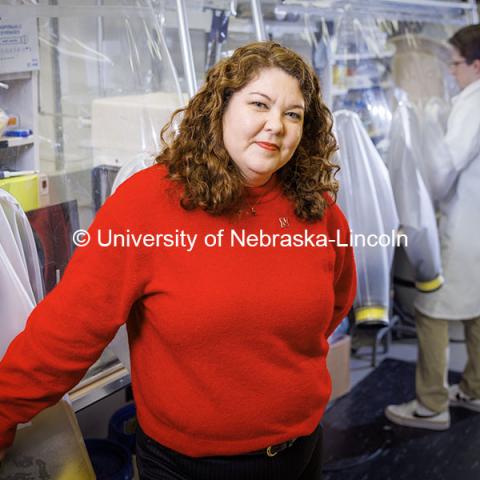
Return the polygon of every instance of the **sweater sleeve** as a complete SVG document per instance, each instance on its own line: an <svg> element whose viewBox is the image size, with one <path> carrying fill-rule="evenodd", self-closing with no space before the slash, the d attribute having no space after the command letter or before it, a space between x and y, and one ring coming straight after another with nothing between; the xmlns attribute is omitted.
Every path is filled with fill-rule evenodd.
<svg viewBox="0 0 480 480"><path fill-rule="evenodd" d="M336 225L335 238L339 240L335 247L334 286L334 310L332 319L326 333L326 337L330 336L339 324L351 309L356 293L357 281L353 247L349 244L350 232L349 226L344 216L339 207L335 205L333 208L338 219Z"/></svg>
<svg viewBox="0 0 480 480"><path fill-rule="evenodd" d="M124 209L124 204L128 199L115 195L109 199L98 213L89 231L91 240L88 246L77 248L68 265L61 281L32 312L23 331L11 343L0 364L0 449L8 448L13 441L17 424L26 422L42 410L58 401L62 396L79 382L89 368L98 358L115 334L120 325L126 322L133 304L142 294L144 282L139 267L139 248L100 247L99 232L105 235L110 231L125 232L125 228L116 219Z"/></svg>

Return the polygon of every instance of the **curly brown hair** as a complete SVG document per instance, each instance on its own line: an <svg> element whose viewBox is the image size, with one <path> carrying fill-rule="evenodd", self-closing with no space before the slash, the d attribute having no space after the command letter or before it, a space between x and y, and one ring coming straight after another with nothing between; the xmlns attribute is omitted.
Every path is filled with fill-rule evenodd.
<svg viewBox="0 0 480 480"><path fill-rule="evenodd" d="M205 82L196 95L191 99L186 107L176 110L160 134L163 149L155 161L168 167L168 177L183 184L184 189L180 204L186 209L201 208L214 215L228 214L239 210L245 197L245 185L243 175L224 147L222 129L222 118L230 98L252 80L262 69L279 68L297 80L305 101L305 110L303 132L299 145L289 162L276 172L285 195L294 202L296 216L307 221L314 221L322 218L330 198L336 199L339 183L333 178L339 167L331 159L338 146L332 132L332 115L322 100L319 82L313 70L297 53L273 41L251 43L236 49L231 57L223 59L208 71ZM179 126L175 128L176 117L183 114Z"/></svg>

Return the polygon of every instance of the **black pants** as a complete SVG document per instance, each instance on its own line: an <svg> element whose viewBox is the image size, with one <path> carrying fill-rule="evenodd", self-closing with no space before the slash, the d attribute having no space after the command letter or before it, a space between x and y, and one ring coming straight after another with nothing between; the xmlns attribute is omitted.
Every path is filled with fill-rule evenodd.
<svg viewBox="0 0 480 480"><path fill-rule="evenodd" d="M293 480L321 480L322 458L322 428L320 424L311 435L298 438L292 446L273 457L269 457L265 454L228 456L216 456L196 458L190 457L171 450L150 438L138 427L136 445L137 464L141 480Z"/></svg>

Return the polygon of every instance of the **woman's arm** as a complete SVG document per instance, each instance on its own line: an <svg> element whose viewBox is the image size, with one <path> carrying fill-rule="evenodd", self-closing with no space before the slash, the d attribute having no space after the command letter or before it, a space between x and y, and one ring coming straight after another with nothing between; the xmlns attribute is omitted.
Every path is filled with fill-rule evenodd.
<svg viewBox="0 0 480 480"><path fill-rule="evenodd" d="M98 244L99 232L106 234L110 231L120 233L126 230L125 222L118 221L126 209L124 203L132 201L119 195L110 198L98 214L89 230L91 241L87 247L77 247L60 283L32 312L23 331L11 343L0 364L0 449L6 449L13 441L17 424L26 422L42 410L58 401L63 395L80 381L89 367L94 363L111 340L120 326L127 320L133 304L143 293L145 271L138 261L139 254L136 248L103 247Z"/></svg>

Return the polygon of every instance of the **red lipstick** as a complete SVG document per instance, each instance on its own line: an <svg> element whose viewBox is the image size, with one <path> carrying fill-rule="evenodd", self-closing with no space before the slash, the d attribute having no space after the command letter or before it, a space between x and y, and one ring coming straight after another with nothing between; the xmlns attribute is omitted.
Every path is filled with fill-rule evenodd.
<svg viewBox="0 0 480 480"><path fill-rule="evenodd" d="M256 144L262 148L263 148L270 151L275 151L279 149L280 148L276 145L271 143L265 142L256 142Z"/></svg>

